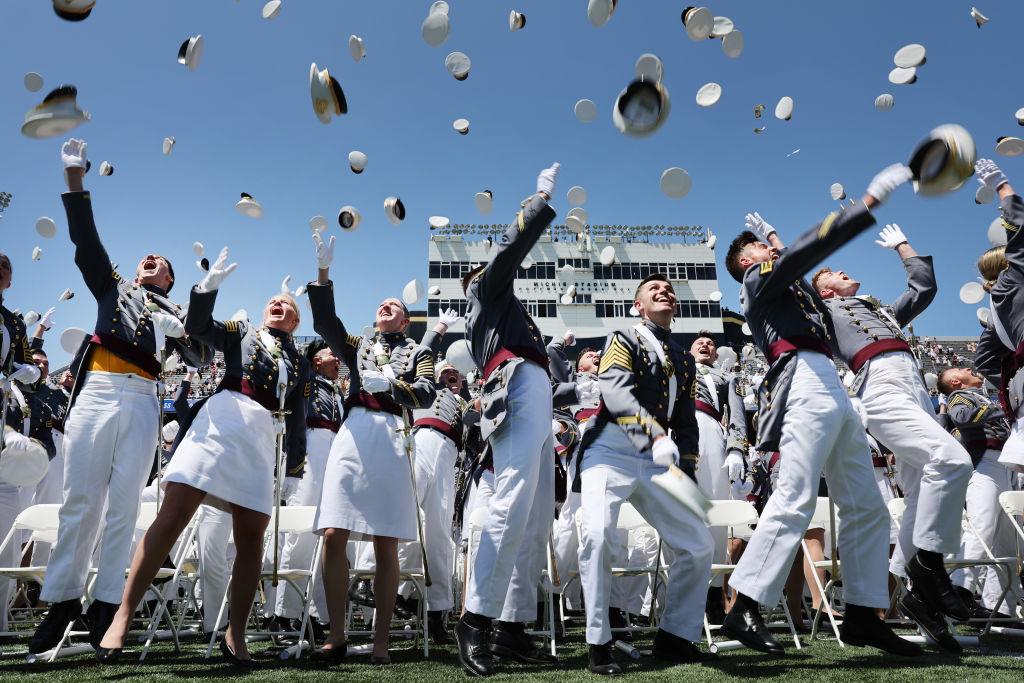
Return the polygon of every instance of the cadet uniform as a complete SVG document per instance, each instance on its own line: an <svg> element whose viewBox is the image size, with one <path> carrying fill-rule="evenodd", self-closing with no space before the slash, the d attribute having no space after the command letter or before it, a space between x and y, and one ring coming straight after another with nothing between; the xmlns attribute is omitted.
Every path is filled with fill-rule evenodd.
<svg viewBox="0 0 1024 683"><path fill-rule="evenodd" d="M616 528L621 505L628 501L656 529L675 556L666 592L665 610L660 625L661 629L689 641L699 641L714 545L710 533L698 517L681 506L672 496L651 482L651 477L667 470L652 461L653 440L662 434L676 442L683 468L692 472L698 449L698 430L694 409L694 364L692 356L671 338L670 331L646 320L634 328L621 329L609 335L598 368L602 399L601 408L584 434L581 450L582 535L579 564L587 615L586 642L597 646L611 640L608 612L613 554L618 543Z"/></svg>
<svg viewBox="0 0 1024 683"><path fill-rule="evenodd" d="M844 564L844 597L849 604L882 608L888 604L886 577L888 514L874 484L865 431L830 358L834 331L820 297L802 277L812 267L875 222L869 210L858 205L840 214L835 212L799 238L774 261L752 264L745 272L741 293L742 306L756 343L763 350L771 366L758 390L758 450L782 453L778 482L760 517L757 527L729 582L730 587L764 605L776 604L814 510L820 476L823 471L843 522L839 536L839 548Z"/></svg>
<svg viewBox="0 0 1024 683"><path fill-rule="evenodd" d="M901 330L931 303L937 290L931 256L915 256L903 260L908 280L908 289L888 307L870 296L834 297L824 300L834 328L834 349L855 375L851 389L861 400L867 415L869 432L895 454L900 469L906 507L897 545L890 562L890 573L906 577L905 565L919 549L942 554L956 553L960 544L960 513L971 472L970 459L957 441L936 422L934 410L915 358Z"/></svg>

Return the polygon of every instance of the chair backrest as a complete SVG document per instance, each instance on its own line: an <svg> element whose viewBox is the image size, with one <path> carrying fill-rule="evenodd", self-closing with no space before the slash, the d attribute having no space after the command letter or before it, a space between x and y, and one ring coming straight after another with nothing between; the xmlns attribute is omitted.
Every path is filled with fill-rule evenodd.
<svg viewBox="0 0 1024 683"><path fill-rule="evenodd" d="M906 504L904 498L894 498L887 503L890 516L897 525L897 526L901 525L903 516L906 508Z"/></svg>
<svg viewBox="0 0 1024 683"><path fill-rule="evenodd" d="M631 531L638 528L651 526L647 520L640 514L632 504L628 502L624 502L620 507L617 528L621 530Z"/></svg>
<svg viewBox="0 0 1024 683"><path fill-rule="evenodd" d="M59 527L59 514L60 504L37 504L29 507L22 511L16 518L14 528L19 529L25 529L35 532L56 531Z"/></svg>
<svg viewBox="0 0 1024 683"><path fill-rule="evenodd" d="M727 527L756 524L758 520L758 514L751 502L740 500L711 500L707 514L709 527L725 526Z"/></svg>
<svg viewBox="0 0 1024 683"><path fill-rule="evenodd" d="M468 519L469 528L474 531L481 531L488 512L488 508L483 506L474 509L471 513Z"/></svg>
<svg viewBox="0 0 1024 683"><path fill-rule="evenodd" d="M317 510L317 506L281 506L279 510L278 530L282 533L301 533L312 532ZM272 534L273 526L273 520L271 515L271 522L268 527Z"/></svg>
<svg viewBox="0 0 1024 683"><path fill-rule="evenodd" d="M829 503L830 499L826 496L816 498L815 510L812 515L810 525L821 525L827 529L830 528L832 514ZM836 527L839 527L839 517L837 512L836 517Z"/></svg>
<svg viewBox="0 0 1024 683"><path fill-rule="evenodd" d="M1009 516L1019 516L1024 515L1024 491L1008 491L1000 493L999 498L1000 505Z"/></svg>
<svg viewBox="0 0 1024 683"><path fill-rule="evenodd" d="M158 513L157 503L153 501L140 502L139 512L136 519L135 528L141 530L147 530L155 520Z"/></svg>

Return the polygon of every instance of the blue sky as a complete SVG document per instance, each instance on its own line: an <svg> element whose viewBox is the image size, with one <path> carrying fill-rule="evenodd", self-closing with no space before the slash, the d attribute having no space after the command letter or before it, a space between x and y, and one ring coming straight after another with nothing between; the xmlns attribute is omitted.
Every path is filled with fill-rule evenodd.
<svg viewBox="0 0 1024 683"><path fill-rule="evenodd" d="M419 34L431 2L286 0L276 20L261 19L262 0L180 0L173 2L99 0L89 19L77 24L59 20L46 1L2 3L0 54L0 189L15 195L0 224L1 248L14 263L14 283L5 300L9 307L43 312L67 286L78 296L58 306L56 334L71 324L92 329L96 309L75 268L59 193L63 190L59 152L62 139L30 140L18 132L25 113L61 82L78 86L78 102L94 119L72 133L87 140L94 167L87 180L105 247L126 275L149 250L169 255L175 265L179 300L200 277L190 245L201 240L211 256L225 244L240 267L222 287L217 313L225 317L244 307L255 317L288 273L294 287L316 276L308 218L326 215L339 244L333 272L341 319L356 331L371 321L377 303L415 277L427 278L427 216L441 214L456 222L508 222L542 168L557 160L563 165L554 204L561 221L569 208L564 192L574 184L587 188L590 223L710 226L725 244L743 225L743 214L757 209L789 242L835 207L827 188L837 180L858 198L877 169L908 158L914 144L939 123L959 123L972 131L981 156L995 157L1009 177L1024 187L1024 162L994 156L996 137L1023 133L1013 115L1024 103L1019 87L1019 45L1024 3L977 0L992 22L976 29L968 2L715 2L711 11L731 18L746 40L743 55L730 60L716 39L698 43L687 39L679 17L684 2L622 0L608 24L596 29L586 18L586 0L451 1L451 33L445 45L430 48ZM973 179L956 194L927 200L902 187L876 214L880 224L897 221L920 252L934 254L941 292L914 327L923 334L977 333L975 307L959 303L958 288L976 275L973 262L987 246L986 231L997 205L975 205ZM627 138L613 127L610 108L645 51L661 56L673 112L664 127L648 139ZM897 257L875 245L867 233L827 262L864 280L864 291L892 300L906 284ZM307 76L312 60L340 80L350 111L325 127L311 109ZM895 86L886 81L896 49L914 41L926 45L929 57L912 86ZM684 199L670 200L658 187L662 170L680 165L693 176L693 189ZM202 33L206 50L193 73L174 59L183 39ZM456 49L471 56L470 78L458 83L444 68L445 56ZM340 234L334 218L345 204L358 206L364 219L356 234ZM693 95L709 80L722 84L723 99L709 110L697 107ZM398 228L386 221L382 203L388 195L401 196L409 215ZM233 208L243 190L262 202L264 218L249 219ZM574 119L573 104L582 97L596 101L599 117L587 125ZM472 195L486 187L495 192L495 210L488 218L476 213ZM48 241L35 234L34 221L45 214L57 220L58 235ZM355 148L369 155L368 168L358 177L348 169L347 154ZM368 57L356 64L347 51L350 33L364 37ZM796 101L791 121L777 121L771 113L782 95ZM724 305L738 307L737 287L720 267ZM28 70L44 76L44 90L30 94L21 82ZM511 8L526 13L527 26L514 34L507 27ZM895 95L895 108L879 113L872 103L883 91ZM450 124L460 116L470 119L470 135L460 137ZM171 156L161 156L161 141L172 134L178 142ZM96 173L103 159L116 167L110 178ZM312 334L312 319L305 307L300 333ZM765 103L767 119L754 119L753 107ZM54 365L65 358L53 339ZM40 261L29 260L36 245L44 250Z"/></svg>

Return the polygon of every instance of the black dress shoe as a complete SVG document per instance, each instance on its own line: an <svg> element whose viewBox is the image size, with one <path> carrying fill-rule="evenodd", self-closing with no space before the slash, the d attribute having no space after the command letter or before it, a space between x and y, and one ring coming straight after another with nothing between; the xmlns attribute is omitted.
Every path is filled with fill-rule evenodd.
<svg viewBox="0 0 1024 683"><path fill-rule="evenodd" d="M744 605L737 601L726 615L721 628L722 632L748 647L765 653L780 654L784 652L783 646L779 640L767 630L761 618L758 608Z"/></svg>
<svg viewBox="0 0 1024 683"><path fill-rule="evenodd" d="M722 588L713 586L708 588L706 600L706 614L710 625L720 625L724 619L725 615Z"/></svg>
<svg viewBox="0 0 1024 683"><path fill-rule="evenodd" d="M273 634L298 630L298 625L292 620L276 615L269 619L267 626L267 630ZM271 635L271 640L274 645L280 647L289 647L297 644L297 638L294 636L289 636Z"/></svg>
<svg viewBox="0 0 1024 683"><path fill-rule="evenodd" d="M327 649L323 648L319 648L313 651L310 656L310 661L315 664L320 665L335 665L341 663L345 658L347 651L347 645L343 644Z"/></svg>
<svg viewBox="0 0 1024 683"><path fill-rule="evenodd" d="M659 629L655 636L652 651L652 655L660 659L680 663L693 663L719 660L718 654L702 651L692 642L663 630Z"/></svg>
<svg viewBox="0 0 1024 683"><path fill-rule="evenodd" d="M220 642L220 648L223 660L237 667L249 669L253 669L258 667L258 663L251 657L248 659L239 659L226 643L226 640L222 639Z"/></svg>
<svg viewBox="0 0 1024 683"><path fill-rule="evenodd" d="M98 649L104 634L111 624L118 609L119 605L98 600L94 600L87 609L86 616L86 620L89 626L89 640L94 649Z"/></svg>
<svg viewBox="0 0 1024 683"><path fill-rule="evenodd" d="M370 580L363 580L356 581L348 592L348 599L353 604L371 608L375 608L375 598Z"/></svg>
<svg viewBox="0 0 1024 683"><path fill-rule="evenodd" d="M840 639L845 644L859 647L870 646L875 647L888 653L903 656L919 656L924 654L923 649L918 645L897 636L887 624L876 616L869 608L848 603L846 613L842 623L839 627Z"/></svg>
<svg viewBox="0 0 1024 683"><path fill-rule="evenodd" d="M950 633L942 615L932 610L912 591L903 596L898 603L903 612L917 624L940 648L949 652L962 652L962 647L956 639Z"/></svg>
<svg viewBox="0 0 1024 683"><path fill-rule="evenodd" d="M557 664L557 657L537 646L526 633L523 624L515 622L499 622L494 629L494 634L490 649L493 654L504 657L510 657L523 663L534 664Z"/></svg>
<svg viewBox="0 0 1024 683"><path fill-rule="evenodd" d="M456 625L454 632L459 661L465 671L471 676L477 676L484 677L494 675L493 658L489 649L492 633L490 626L481 628L475 627L466 622L465 614Z"/></svg>
<svg viewBox="0 0 1024 683"><path fill-rule="evenodd" d="M965 620L970 618L971 614L970 610L953 586L948 575L943 567L929 567L922 560L922 551L919 550L907 564L905 568L915 594L928 606L931 611L949 616L956 620Z"/></svg>
<svg viewBox="0 0 1024 683"><path fill-rule="evenodd" d="M588 661L587 669L592 673L608 676L619 675L623 673L623 668L613 659L611 648L611 640L607 643L599 645L590 644L589 648Z"/></svg>
<svg viewBox="0 0 1024 683"><path fill-rule="evenodd" d="M392 662L390 656L383 657L371 656L371 664L376 665L390 665Z"/></svg>
<svg viewBox="0 0 1024 683"><path fill-rule="evenodd" d="M393 611L393 618L401 620L410 620L415 618L418 610L418 603L402 596L397 595Z"/></svg>
<svg viewBox="0 0 1024 683"><path fill-rule="evenodd" d="M52 649L60 642L69 623L74 621L81 616L81 602L78 598L51 604L45 617L30 640L29 647L29 653L38 654Z"/></svg>
<svg viewBox="0 0 1024 683"><path fill-rule="evenodd" d="M611 629L627 629L629 625L623 610L609 606L608 615L609 625ZM617 639L629 643L633 642L633 633L627 630L613 632L613 639Z"/></svg>
<svg viewBox="0 0 1024 683"><path fill-rule="evenodd" d="M455 642L448 631L446 625L443 611L428 611L428 628L431 641L434 645L451 645Z"/></svg>
<svg viewBox="0 0 1024 683"><path fill-rule="evenodd" d="M123 648L107 648L99 647L95 653L96 660L102 664L107 665L112 665L118 662Z"/></svg>

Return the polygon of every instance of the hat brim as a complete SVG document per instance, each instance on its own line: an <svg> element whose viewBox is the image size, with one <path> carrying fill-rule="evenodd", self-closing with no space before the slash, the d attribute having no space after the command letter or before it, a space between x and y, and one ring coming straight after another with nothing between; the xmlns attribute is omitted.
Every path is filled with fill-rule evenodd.
<svg viewBox="0 0 1024 683"><path fill-rule="evenodd" d="M35 139L42 139L55 137L63 135L80 125L90 120L89 116L82 111L76 115L60 114L52 112L39 112L26 119L21 128L21 132L24 136Z"/></svg>
<svg viewBox="0 0 1024 683"><path fill-rule="evenodd" d="M240 212L249 217L256 218L262 217L264 212L261 205L254 200L248 199L241 199L236 203L236 207Z"/></svg>
<svg viewBox="0 0 1024 683"><path fill-rule="evenodd" d="M58 7L55 2L53 6L55 12L57 16L65 20L75 22L82 21L89 16L96 2L92 2L87 8L81 9L69 9L65 7Z"/></svg>

